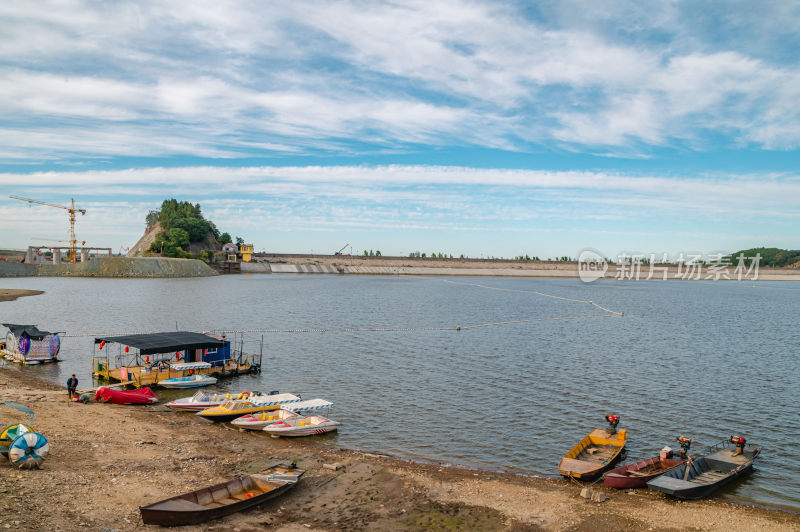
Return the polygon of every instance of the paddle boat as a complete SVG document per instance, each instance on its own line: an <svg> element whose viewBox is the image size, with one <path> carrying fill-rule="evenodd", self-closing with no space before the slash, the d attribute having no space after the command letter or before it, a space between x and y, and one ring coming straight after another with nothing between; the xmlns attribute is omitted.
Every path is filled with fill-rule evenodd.
<svg viewBox="0 0 800 532"><path fill-rule="evenodd" d="M626 489L646 487L646 483L654 478L680 466L687 461L687 456L691 443L691 439L681 436L677 438L682 448L678 457L673 457L673 450L669 447L664 447L658 456L618 467L603 474L604 483L607 486L619 489Z"/></svg>
<svg viewBox="0 0 800 532"><path fill-rule="evenodd" d="M212 385L217 382L217 378L202 374L195 374L184 377L168 378L158 382L159 386L167 388L187 388L202 387Z"/></svg>
<svg viewBox="0 0 800 532"><path fill-rule="evenodd" d="M61 344L59 333L39 330L35 325L5 324L1 324L9 329L4 341L0 341L0 353L5 359L27 365L36 365L51 362L57 362Z"/></svg>
<svg viewBox="0 0 800 532"><path fill-rule="evenodd" d="M280 408L280 404L261 404L243 399L226 400L218 406L210 408L197 412L197 415L214 422L229 422L245 415L277 410Z"/></svg>
<svg viewBox="0 0 800 532"><path fill-rule="evenodd" d="M750 444L746 444L746 438L738 436L731 436L729 440L725 440L707 449L701 457L691 458L684 464L646 483L651 490L659 491L680 499L699 499L707 496L717 489L752 470L754 460L759 456L761 449Z"/></svg>
<svg viewBox="0 0 800 532"><path fill-rule="evenodd" d="M141 507L140 511L143 523L149 525L173 526L199 524L231 514L263 503L268 500L281 495L296 485L305 472L292 464L274 466L260 473L241 476L225 482L206 487Z"/></svg>
<svg viewBox="0 0 800 532"><path fill-rule="evenodd" d="M619 416L607 414L605 418L609 425L605 430L596 429L584 438L567 453L559 463L558 470L561 475L584 480L593 479L607 469L618 459L627 441L627 431L623 429L617 432L616 427L619 421Z"/></svg>
<svg viewBox="0 0 800 532"><path fill-rule="evenodd" d="M261 430L265 427L274 423L280 422L291 418L298 417L298 413L281 408L276 410L262 412L257 414L249 414L235 419L230 423L239 428L247 430Z"/></svg>
<svg viewBox="0 0 800 532"><path fill-rule="evenodd" d="M246 391L238 393L231 393L202 390L197 392L191 397L185 397L167 403L167 406L175 410L184 411L192 411L197 412L217 406L229 399L248 399L255 403L259 403L263 400L264 404L274 404L291 403L300 401L300 397L292 394L281 394L274 392L269 395L263 395L257 391L250 392ZM277 399L280 403L274 403Z"/></svg>
<svg viewBox="0 0 800 532"><path fill-rule="evenodd" d="M319 415L314 414L305 417L301 416L291 418L267 426L262 429L274 437L297 437L302 436L317 435L338 430L339 423Z"/></svg>
<svg viewBox="0 0 800 532"><path fill-rule="evenodd" d="M25 423L13 424L8 426L0 432L0 453L9 459L11 463L22 469L39 469L49 454L50 446L48 441L43 435L38 433L31 427L34 417L34 412L26 406L4 400L3 404L28 416Z"/></svg>

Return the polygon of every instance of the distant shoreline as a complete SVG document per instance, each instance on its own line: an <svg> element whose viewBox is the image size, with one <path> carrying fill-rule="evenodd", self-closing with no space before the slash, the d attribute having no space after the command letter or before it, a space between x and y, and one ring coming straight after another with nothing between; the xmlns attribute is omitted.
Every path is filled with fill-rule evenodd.
<svg viewBox="0 0 800 532"><path fill-rule="evenodd" d="M535 261L496 259L446 259L399 257L386 257L285 254L256 254L252 263L242 263L242 273L288 273L390 275L436 275L490 277L565 278L579 278L579 263L574 261ZM680 279L686 271L685 265L680 271L678 265L654 265L652 273L649 265L642 265L637 278L631 274L631 265L609 264L604 279L613 279L624 276L626 280L663 280L665 270L668 280L702 280L713 279L718 276L704 265L698 277L696 270L688 279ZM800 281L800 269L776 268L760 268L757 281ZM717 280L737 280L738 274L732 265ZM743 276L742 281L754 281L752 272L747 276Z"/></svg>

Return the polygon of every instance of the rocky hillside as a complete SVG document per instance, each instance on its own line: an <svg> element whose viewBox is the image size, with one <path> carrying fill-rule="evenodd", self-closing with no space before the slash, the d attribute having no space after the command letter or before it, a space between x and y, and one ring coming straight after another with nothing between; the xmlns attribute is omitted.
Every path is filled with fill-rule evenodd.
<svg viewBox="0 0 800 532"><path fill-rule="evenodd" d="M157 236L162 230L160 224L157 223L149 229L129 251L126 255L126 257L144 257L146 252L155 240Z"/></svg>

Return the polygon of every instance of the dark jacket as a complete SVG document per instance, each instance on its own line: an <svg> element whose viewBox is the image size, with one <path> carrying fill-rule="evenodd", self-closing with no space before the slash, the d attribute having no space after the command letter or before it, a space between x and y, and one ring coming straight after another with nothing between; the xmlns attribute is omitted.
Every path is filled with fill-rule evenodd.
<svg viewBox="0 0 800 532"><path fill-rule="evenodd" d="M78 381L77 377L70 377L70 379L68 379L67 384L68 389L76 389L78 385Z"/></svg>

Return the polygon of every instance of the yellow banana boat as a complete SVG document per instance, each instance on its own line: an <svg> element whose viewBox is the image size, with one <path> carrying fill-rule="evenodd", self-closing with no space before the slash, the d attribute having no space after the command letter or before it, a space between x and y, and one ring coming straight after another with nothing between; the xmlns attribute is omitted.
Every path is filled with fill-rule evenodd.
<svg viewBox="0 0 800 532"><path fill-rule="evenodd" d="M202 410L196 414L214 422L229 422L241 416L275 410L279 409L281 405L277 404L267 405L255 403L248 400L240 399L232 399L224 402L218 406Z"/></svg>

